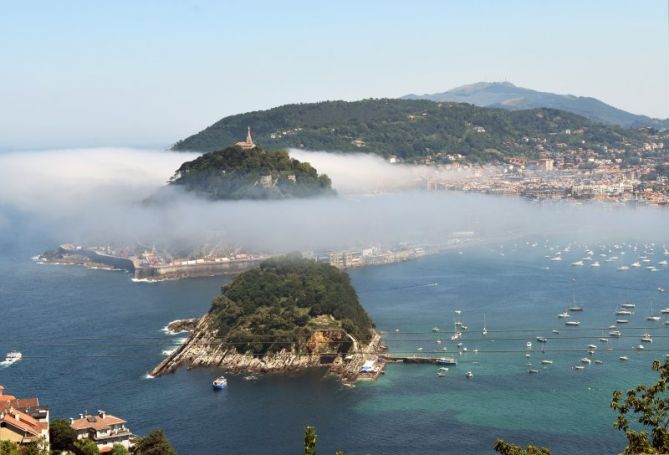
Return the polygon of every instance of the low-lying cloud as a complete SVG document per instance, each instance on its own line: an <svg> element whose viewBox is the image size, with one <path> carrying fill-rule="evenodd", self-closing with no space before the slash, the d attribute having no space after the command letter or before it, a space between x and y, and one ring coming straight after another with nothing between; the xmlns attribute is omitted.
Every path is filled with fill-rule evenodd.
<svg viewBox="0 0 669 455"><path fill-rule="evenodd" d="M444 242L452 231L473 231L479 236L496 239L525 236L552 236L574 241L595 242L636 239L663 242L669 224L669 214L665 210L646 207L631 208L604 204L576 204L570 201L537 203L518 198L446 192L429 192L413 189L422 187L419 181L434 170L422 166L392 165L377 157L293 151L292 156L308 161L332 178L339 197L280 201L206 201L176 189L167 190L175 197L167 204L141 204L163 186L179 165L197 155L172 152L106 148L0 154L0 236L11 228L12 213L21 213L60 242L131 244L137 241L148 244L188 246L193 245L237 246L258 251L279 252L349 247L402 242Z"/></svg>

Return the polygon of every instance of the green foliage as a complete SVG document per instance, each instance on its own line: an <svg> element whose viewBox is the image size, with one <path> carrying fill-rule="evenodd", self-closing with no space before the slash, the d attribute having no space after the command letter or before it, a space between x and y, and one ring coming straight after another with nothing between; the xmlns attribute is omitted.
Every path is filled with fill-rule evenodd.
<svg viewBox="0 0 669 455"><path fill-rule="evenodd" d="M316 455L317 437L316 431L315 427L311 426L306 426L304 434L304 455Z"/></svg>
<svg viewBox="0 0 669 455"><path fill-rule="evenodd" d="M669 394L667 390L667 381L669 377L669 359L663 364L656 360L651 367L660 374L657 383L650 385L638 385L624 394L620 391L615 391L612 398L611 407L619 414L613 426L625 433L628 440L628 444L623 454L656 454L669 453L669 432L667 428L669 424ZM631 413L640 425L647 429L637 430L632 427L628 418Z"/></svg>
<svg viewBox="0 0 669 455"><path fill-rule="evenodd" d="M70 424L67 420L59 419L55 419L50 422L49 433L50 442L52 450L58 450L62 451L67 450L73 450L76 439L76 434L75 430L71 428Z"/></svg>
<svg viewBox="0 0 669 455"><path fill-rule="evenodd" d="M112 450L111 454L114 455L128 455L128 450L122 445L118 444L114 444L112 448Z"/></svg>
<svg viewBox="0 0 669 455"><path fill-rule="evenodd" d="M16 443L10 441L2 440L4 441L0 441L0 455L20 455L19 449Z"/></svg>
<svg viewBox="0 0 669 455"><path fill-rule="evenodd" d="M145 437L139 439L133 451L134 455L176 455L175 451L170 444L165 435L161 430L154 430Z"/></svg>
<svg viewBox="0 0 669 455"><path fill-rule="evenodd" d="M355 102L333 101L316 103L287 105L264 111L253 112L226 117L200 132L174 145L173 150L188 150L209 151L218 150L244 137L248 124L252 127L257 141L272 147L293 147L317 150L376 153L385 156L396 155L409 161L431 155L446 161L446 154L462 154L468 162L490 162L513 156L537 157L536 143L522 139L537 137L547 140L542 145L548 150L557 149L557 144L566 144L571 147L593 146L621 149L629 148L626 144L640 145L643 136L639 131L598 124L578 115L553 109L534 109L509 112L504 110L477 107L469 104L444 102L440 103L424 100L370 99ZM364 147L356 146L355 140L364 140ZM566 134L565 130L582 131L578 134ZM477 132L476 126L484 127L485 132Z"/></svg>
<svg viewBox="0 0 669 455"><path fill-rule="evenodd" d="M304 434L304 455L316 455L317 441L317 436L315 427L311 426L306 426ZM344 455L344 452L342 450L338 450L335 455Z"/></svg>
<svg viewBox="0 0 669 455"><path fill-rule="evenodd" d="M551 453L549 449L545 448L537 447L530 445L525 449L519 446L508 443L500 439L497 439L494 445L494 450L498 453L505 455L550 455Z"/></svg>
<svg viewBox="0 0 669 455"><path fill-rule="evenodd" d="M318 173L310 164L290 158L286 151L265 151L259 147L249 150L243 150L235 145L219 151L207 153L192 161L182 164L169 183L182 187L188 191L194 191L213 199L270 199L299 198L333 194L329 177ZM271 182L261 180L271 177Z"/></svg>
<svg viewBox="0 0 669 455"><path fill-rule="evenodd" d="M210 312L223 342L234 343L239 351L251 351L258 354L276 352L288 347L291 343L300 347L310 336L315 326L322 327L313 319L320 316L331 316L336 320L330 322L338 331L342 328L359 340L365 342L370 340L372 324L368 315L359 303L356 293L347 274L329 265L302 258L299 254L266 260L259 267L240 274L230 283L223 287L221 294L214 299ZM350 341L344 337L345 347L350 347Z"/></svg>
<svg viewBox="0 0 669 455"><path fill-rule="evenodd" d="M99 455L99 450L96 444L92 440L88 439L77 440L74 444L74 452L78 455Z"/></svg>

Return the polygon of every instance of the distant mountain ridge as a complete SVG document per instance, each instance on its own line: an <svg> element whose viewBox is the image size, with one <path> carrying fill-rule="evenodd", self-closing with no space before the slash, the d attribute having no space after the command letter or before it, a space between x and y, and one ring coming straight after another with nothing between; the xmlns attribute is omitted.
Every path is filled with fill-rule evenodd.
<svg viewBox="0 0 669 455"><path fill-rule="evenodd" d="M631 128L645 126L659 128L669 128L669 119L655 119L647 116L633 114L607 104L595 98L570 95L563 95L533 90L516 86L509 82L481 82L459 87L440 93L419 95L411 94L402 97L402 99L419 99L440 102L452 102L467 103L482 107L500 108L510 110L520 110L540 108L549 108L561 110L584 116L592 121Z"/></svg>

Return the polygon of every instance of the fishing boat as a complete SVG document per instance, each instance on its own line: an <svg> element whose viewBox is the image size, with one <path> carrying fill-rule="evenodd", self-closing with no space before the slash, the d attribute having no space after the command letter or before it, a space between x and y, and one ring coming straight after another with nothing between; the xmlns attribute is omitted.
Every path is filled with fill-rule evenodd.
<svg viewBox="0 0 669 455"><path fill-rule="evenodd" d="M22 353L21 353L17 351L11 351L7 353L4 361L0 362L3 365L9 366L17 362L22 359Z"/></svg>
<svg viewBox="0 0 669 455"><path fill-rule="evenodd" d="M436 360L436 363L442 365L449 365L456 366L457 364L457 359L450 357L441 357Z"/></svg>
<svg viewBox="0 0 669 455"><path fill-rule="evenodd" d="M219 376L221 377L216 378L212 383L214 390L223 390L226 386L227 388L227 379L223 376Z"/></svg>
<svg viewBox="0 0 669 455"><path fill-rule="evenodd" d="M565 324L567 326L579 326L580 324L580 322L578 321L566 321Z"/></svg>

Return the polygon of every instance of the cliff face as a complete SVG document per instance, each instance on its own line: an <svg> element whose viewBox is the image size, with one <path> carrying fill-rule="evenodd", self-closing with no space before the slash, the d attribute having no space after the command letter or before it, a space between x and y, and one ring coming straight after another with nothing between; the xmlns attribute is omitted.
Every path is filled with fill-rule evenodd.
<svg viewBox="0 0 669 455"><path fill-rule="evenodd" d="M150 375L154 377L173 372L181 366L194 367L218 367L231 373L262 373L298 371L307 368L327 368L345 381L355 381L363 363L376 355L379 351L380 337L375 331L371 343L360 347L355 339L342 330L320 330L313 333L306 343L306 352L297 352L294 347L274 353L269 353L261 356L240 353L228 345L222 344L218 337L210 315L205 315L199 321L192 334L184 344L151 371Z"/></svg>

